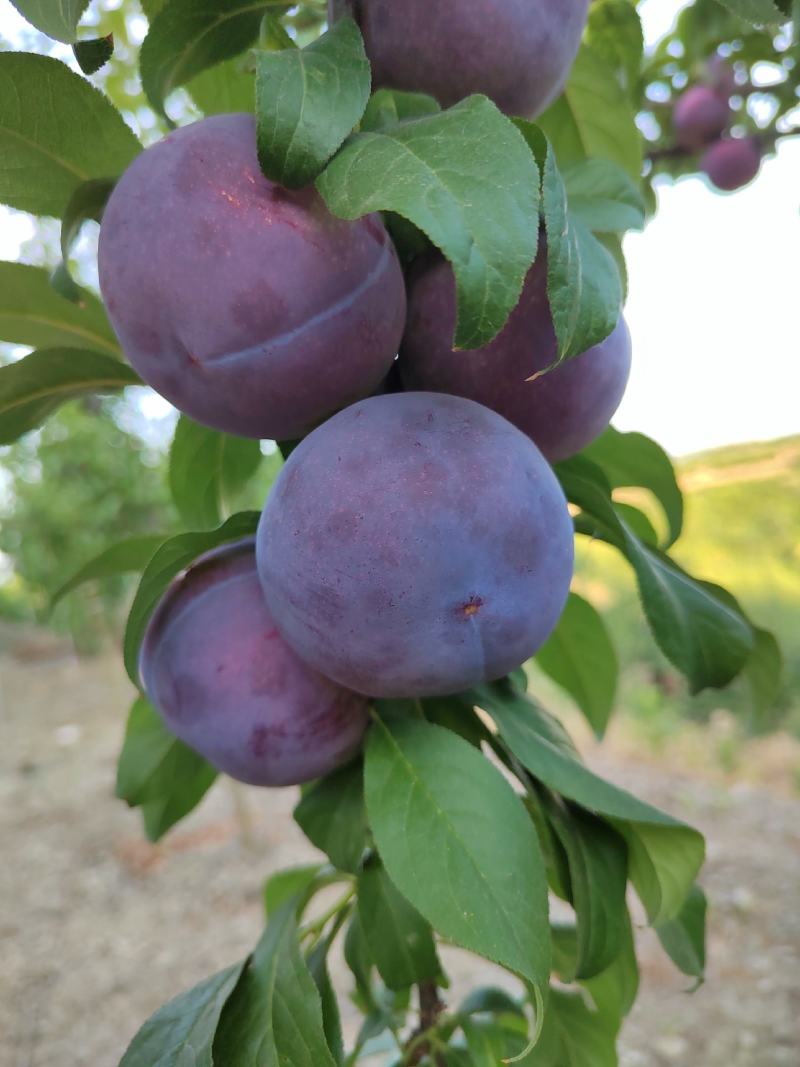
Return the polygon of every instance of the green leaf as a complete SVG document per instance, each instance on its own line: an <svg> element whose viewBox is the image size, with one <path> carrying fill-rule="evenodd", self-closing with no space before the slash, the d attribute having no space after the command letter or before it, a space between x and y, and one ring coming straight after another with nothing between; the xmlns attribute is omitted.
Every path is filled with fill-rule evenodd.
<svg viewBox="0 0 800 1067"><path fill-rule="evenodd" d="M414 93L388 89L380 89L371 96L361 121L361 130L365 132L381 131L400 122L436 114L441 111L440 105L434 98L422 93Z"/></svg>
<svg viewBox="0 0 800 1067"><path fill-rule="evenodd" d="M528 1067L610 1067L618 1067L616 1048L616 1020L588 1007L580 994L551 988L547 1003L542 1032L538 1044L523 1062Z"/></svg>
<svg viewBox="0 0 800 1067"><path fill-rule="evenodd" d="M267 928L223 1010L213 1045L212 1063L232 1067L337 1067L325 1038L320 996L299 949L293 902L289 902L270 919Z"/></svg>
<svg viewBox="0 0 800 1067"><path fill-rule="evenodd" d="M367 843L367 818L364 800L363 771L360 762L354 762L321 780L305 792L294 812L295 820L311 842L327 855L337 869L353 873L358 872Z"/></svg>
<svg viewBox="0 0 800 1067"><path fill-rule="evenodd" d="M315 883L324 869L322 864L311 865L291 868L279 871L272 875L267 881L264 888L264 900L267 917L271 916L278 911L292 898L303 898Z"/></svg>
<svg viewBox="0 0 800 1067"><path fill-rule="evenodd" d="M63 403L78 396L94 393L105 393L142 383L130 367L115 359L97 352L68 348L53 348L36 351L18 361L0 368L0 444L7 444L40 425Z"/></svg>
<svg viewBox="0 0 800 1067"><path fill-rule="evenodd" d="M344 18L306 48L257 52L256 102L258 155L262 170L269 179L289 188L303 188L316 178L362 117L370 95L371 73L360 31L352 19Z"/></svg>
<svg viewBox="0 0 800 1067"><path fill-rule="evenodd" d="M176 536L163 543L148 564L143 574L128 617L124 641L124 661L130 680L138 686L138 657L140 645L149 619L171 580L200 555L220 545L254 535L259 518L259 512L242 512L231 517L216 530L197 533L187 533Z"/></svg>
<svg viewBox="0 0 800 1067"><path fill-rule="evenodd" d="M634 103L638 104L636 97L639 87L639 79L644 50L644 37L640 16L629 0L596 0L590 7L585 39L591 50L611 68L619 73L624 88L634 96Z"/></svg>
<svg viewBox="0 0 800 1067"><path fill-rule="evenodd" d="M151 841L157 841L174 825L196 807L217 777L217 772L204 759L173 736L167 729L158 713L146 700L139 698L134 702L129 715L124 744L118 764L116 795L133 807L141 807L147 835Z"/></svg>
<svg viewBox="0 0 800 1067"><path fill-rule="evenodd" d="M73 52L78 63L84 74L91 75L100 70L110 59L114 51L114 37L110 34L104 37L78 41L73 44Z"/></svg>
<svg viewBox="0 0 800 1067"><path fill-rule="evenodd" d="M188 82L186 88L197 106L205 116L242 112L251 113L255 110L255 80L254 73L243 68L241 57L214 65Z"/></svg>
<svg viewBox="0 0 800 1067"><path fill-rule="evenodd" d="M336 993L331 980L327 964L327 958L333 938L329 937L318 944L307 958L307 965L320 997L323 1019L323 1029L327 1043L337 1065L344 1064L344 1046L341 1017Z"/></svg>
<svg viewBox="0 0 800 1067"><path fill-rule="evenodd" d="M608 160L592 159L572 166L564 171L563 178L568 197L569 209L573 217L580 219L589 230L598 233L609 233L643 229L645 222L645 202L638 186L623 169Z"/></svg>
<svg viewBox="0 0 800 1067"><path fill-rule="evenodd" d="M693 693L711 687L722 688L742 671L752 651L755 639L750 625L738 610L706 583L697 581L680 569L669 557L641 541L612 505L609 483L600 468L582 455L557 465L557 473L568 499L590 517L589 530L613 544L626 556L635 571L645 613L656 641L664 654L688 679Z"/></svg>
<svg viewBox="0 0 800 1067"><path fill-rule="evenodd" d="M120 1067L213 1067L212 1044L220 1016L239 979L245 965L243 961L216 974L170 1002L153 1015L137 1033L120 1063Z"/></svg>
<svg viewBox="0 0 800 1067"><path fill-rule="evenodd" d="M568 860L572 903L577 917L577 957L574 974L578 978L593 978L603 972L622 950L627 910L625 897L627 881L627 849L624 839L604 821L579 808L569 809L551 801L547 806L548 817L565 851Z"/></svg>
<svg viewBox="0 0 800 1067"><path fill-rule="evenodd" d="M536 664L574 698L598 737L603 737L615 700L619 668L616 652L604 622L592 605L576 594L571 593L555 631L536 655Z"/></svg>
<svg viewBox="0 0 800 1067"><path fill-rule="evenodd" d="M55 59L27 53L0 52L0 203L39 215L62 216L76 187L92 179L117 177L141 150L139 142L109 100L86 80Z"/></svg>
<svg viewBox="0 0 800 1067"><path fill-rule="evenodd" d="M469 993L459 1007L459 1014L517 1014L524 1017L524 1010L519 1002L512 997L508 992L498 987L479 987Z"/></svg>
<svg viewBox="0 0 800 1067"><path fill-rule="evenodd" d="M358 874L358 911L360 923L372 958L386 986L391 990L400 991L422 981L434 979L441 970L437 956L431 927L396 888L382 866L373 864Z"/></svg>
<svg viewBox="0 0 800 1067"><path fill-rule="evenodd" d="M630 916L626 908L621 950L609 967L596 977L580 980L579 984L589 993L594 1008L618 1031L636 1001L640 979ZM578 936L576 926L569 924L556 924L552 928L554 963L554 973L565 983L574 983L578 956Z"/></svg>
<svg viewBox="0 0 800 1067"><path fill-rule="evenodd" d="M706 954L705 942L707 902L704 892L699 886L694 885L680 913L674 918L656 927L656 932L663 947L675 964L684 974L696 978L700 981L704 980Z"/></svg>
<svg viewBox="0 0 800 1067"><path fill-rule="evenodd" d="M787 21L785 17L772 0L718 0L722 5L734 14L750 24L760 27L772 26L776 27Z"/></svg>
<svg viewBox="0 0 800 1067"><path fill-rule="evenodd" d="M752 652L745 665L744 672L752 693L757 724L763 725L768 712L774 705L780 692L783 680L783 657L780 646L771 632L758 628L754 628L755 644Z"/></svg>
<svg viewBox="0 0 800 1067"><path fill-rule="evenodd" d="M390 725L378 720L371 730L367 744L365 782L368 815L377 846L389 876L408 901L448 940L502 965L534 983L545 986L549 972L549 936L544 865L535 832L520 800L500 773L467 742L448 731L419 720L395 721ZM508 865L510 856L514 858L513 876Z"/></svg>
<svg viewBox="0 0 800 1067"><path fill-rule="evenodd" d="M642 165L642 140L636 125L633 107L615 75L613 68L585 44L580 50L564 94L536 121L553 145L560 167L565 168L592 158L602 158L617 164L638 182Z"/></svg>
<svg viewBox="0 0 800 1067"><path fill-rule="evenodd" d="M272 7L281 6L274 0L170 0L153 18L140 51L140 70L143 89L150 103L156 111L166 117L165 101L170 92L222 61L232 59L257 41L262 15Z"/></svg>
<svg viewBox="0 0 800 1067"><path fill-rule="evenodd" d="M191 529L205 529L218 525L223 517L225 491L231 484L240 489L256 471L262 458L259 441L231 436L201 425L182 415L178 421L169 457L169 481L172 498L185 525Z"/></svg>
<svg viewBox="0 0 800 1067"><path fill-rule="evenodd" d="M579 218L570 212L565 185L556 163L552 148L535 125L519 118L516 123L542 168L542 199L548 243L548 293L558 345L559 359L565 359L583 353L607 337L617 325L622 308L622 286L616 262L610 252L604 247Z"/></svg>
<svg viewBox="0 0 800 1067"><path fill-rule="evenodd" d="M165 539L164 535L140 535L114 544L87 563L76 572L53 593L50 602L50 611L65 596L76 588L88 581L142 571Z"/></svg>
<svg viewBox="0 0 800 1067"><path fill-rule="evenodd" d="M517 759L534 777L559 794L592 812L608 819L626 839L629 849L629 873L654 923L671 916L679 911L702 864L705 851L703 837L695 830L600 778L582 764L562 727L525 695L507 687L491 686L476 691L475 700L494 720L503 740Z"/></svg>
<svg viewBox="0 0 800 1067"><path fill-rule="evenodd" d="M62 220L61 235L61 251L64 270L69 274L68 262L72 247L79 235L84 222L91 221L100 222L106 204L115 184L112 179L96 179L77 186L70 198Z"/></svg>
<svg viewBox="0 0 800 1067"><path fill-rule="evenodd" d="M61 296L52 288L47 271L41 268L10 262L0 261L0 341L39 348L58 347L78 347L91 349L119 357L120 350L102 305L90 292L80 290L80 301L77 305Z"/></svg>
<svg viewBox="0 0 800 1067"><path fill-rule="evenodd" d="M349 140L317 180L317 186L333 214L352 220L373 211L386 210L404 216L422 230L453 264L457 285L459 312L455 343L458 348L477 348L487 343L500 331L518 301L525 277L536 255L538 236L539 178L537 163L513 124L485 97L473 96L445 112L401 123L385 130L358 134Z"/></svg>
<svg viewBox="0 0 800 1067"><path fill-rule="evenodd" d="M11 0L15 8L39 31L56 40L69 44L75 40L78 24L90 0Z"/></svg>
<svg viewBox="0 0 800 1067"><path fill-rule="evenodd" d="M684 513L683 495L678 484L673 464L666 452L654 441L640 433L622 433L610 426L604 434L586 449L583 454L601 468L611 488L640 487L649 490L662 507L669 526L669 537L662 547L669 548L682 533Z"/></svg>

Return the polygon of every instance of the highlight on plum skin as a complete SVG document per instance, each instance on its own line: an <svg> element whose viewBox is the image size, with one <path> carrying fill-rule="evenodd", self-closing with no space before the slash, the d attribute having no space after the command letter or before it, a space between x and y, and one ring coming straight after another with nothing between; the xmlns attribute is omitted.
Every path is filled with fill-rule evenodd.
<svg viewBox="0 0 800 1067"><path fill-rule="evenodd" d="M350 689L375 697L408 697L452 694L504 676L531 657L551 633L564 607L573 571L573 527L561 486L536 446L501 416L467 399L431 393L400 393L369 398L334 416L297 446L279 475L265 506L257 536L257 561L266 599L284 637L308 664Z"/></svg>
<svg viewBox="0 0 800 1067"><path fill-rule="evenodd" d="M374 87L428 93L446 108L475 93L487 94L505 113L532 118L544 111L562 91L577 55L588 12L589 0L389 0L328 0L331 18L348 13L359 23L372 67Z"/></svg>
<svg viewBox="0 0 800 1067"><path fill-rule="evenodd" d="M394 247L378 214L347 222L333 217L313 187L291 192L263 177L257 160L255 121L250 114L215 115L175 131L140 154L119 181L104 212L99 245L100 284L107 309L126 356L144 380L179 409L201 423L239 436L283 440L301 437L334 411L371 393L385 375L396 355L405 317L405 284Z"/></svg>
<svg viewBox="0 0 800 1067"><path fill-rule="evenodd" d="M349 761L359 750L369 717L366 699L344 689L312 670L296 656L279 634L265 602L256 570L254 538L248 538L208 552L172 583L159 604L147 628L140 655L140 674L147 694L171 732L229 776L251 785L276 787L303 783L324 775Z"/></svg>
<svg viewBox="0 0 800 1067"><path fill-rule="evenodd" d="M408 285L409 314L398 367L407 388L449 393L480 402L508 419L532 439L550 462L558 462L580 452L607 428L625 393L631 370L631 338L623 316L608 339L539 377L533 377L557 361L557 341L547 293L547 251L542 247L527 277L519 303L502 332L484 348L471 351L453 351L452 342L456 319L456 292L452 268L442 257L434 257L412 269Z"/></svg>

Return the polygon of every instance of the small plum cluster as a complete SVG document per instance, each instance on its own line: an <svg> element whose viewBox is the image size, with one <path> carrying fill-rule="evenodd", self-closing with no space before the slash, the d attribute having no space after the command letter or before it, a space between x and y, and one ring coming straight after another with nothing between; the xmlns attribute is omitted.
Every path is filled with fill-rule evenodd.
<svg viewBox="0 0 800 1067"><path fill-rule="evenodd" d="M689 154L700 154L700 169L717 189L730 192L738 190L748 184L758 175L762 160L762 148L756 136L734 137L728 133L732 116L730 100L739 88L734 68L721 55L715 55L708 64L706 82L692 86L679 97L673 110L673 125L678 146Z"/></svg>
<svg viewBox="0 0 800 1067"><path fill-rule="evenodd" d="M565 605L573 570L573 526L564 495L549 463L575 454L605 429L623 394L630 369L630 338L623 320L606 341L546 375L538 374L556 360L556 340L547 291L547 249L540 250L517 307L501 334L482 350L456 353L450 348L456 313L453 271L440 257L417 262L406 280L382 220L376 214L351 223L333 217L312 188L293 193L266 179L258 167L253 117L223 114L178 130L140 155L117 185L104 214L100 243L100 281L108 312L129 359L145 380L183 412L219 430L257 438L300 439L271 490L255 537L222 546L199 559L171 584L150 620L139 657L142 684L172 732L234 778L270 787L308 781L341 766L359 750L373 698L414 698L455 693L508 674L535 653L552 632ZM425 52L403 52L392 66L379 45L400 4L363 3L366 40L384 82L425 89ZM528 11L547 52L556 6L526 2L501 4L517 19ZM571 42L559 61L564 69L528 95L531 111L557 89L575 52ZM410 28L424 40L424 17L439 6L403 4ZM566 25L583 25L587 0L563 4ZM443 102L479 86L478 80L437 90ZM459 1L465 13L485 21L485 3ZM390 371L403 388L390 391L383 385Z"/></svg>

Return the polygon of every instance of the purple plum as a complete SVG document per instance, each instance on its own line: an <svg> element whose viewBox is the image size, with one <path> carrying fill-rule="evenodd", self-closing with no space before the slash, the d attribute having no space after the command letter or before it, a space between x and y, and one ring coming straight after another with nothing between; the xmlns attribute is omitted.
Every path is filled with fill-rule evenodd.
<svg viewBox="0 0 800 1067"><path fill-rule="evenodd" d="M252 785L279 786L299 784L324 775L347 762L358 751L368 722L368 701L321 676L300 660L280 636L263 596L256 568L254 538L223 546L202 556L168 588L149 623L140 654L140 673L145 690L171 732L229 776Z"/></svg>
<svg viewBox="0 0 800 1067"><path fill-rule="evenodd" d="M349 12L359 23L373 70L373 86L428 93L447 107L472 94L484 93L507 113L531 118L542 112L562 91L575 59L586 22L590 0L390 0L330 0L331 16Z"/></svg>
<svg viewBox="0 0 800 1067"><path fill-rule="evenodd" d="M730 118L730 109L726 99L706 85L698 85L690 88L678 98L673 111L673 125L679 145L687 151L696 151L720 137L729 124Z"/></svg>
<svg viewBox="0 0 800 1067"><path fill-rule="evenodd" d="M547 294L547 250L541 249L526 279L521 299L501 333L485 347L471 351L452 351L452 340L456 317L456 292L452 268L441 256L417 265L409 280L409 314L399 365L406 388L450 393L477 401L502 415L530 437L551 463L570 457L595 440L607 427L624 394L631 368L631 339L623 317L607 340L537 378L530 380L557 359L557 341Z"/></svg>
<svg viewBox="0 0 800 1067"><path fill-rule="evenodd" d="M334 416L298 445L281 472L266 503L257 535L257 561L266 599L283 637L311 666L351 689L375 697L433 696L454 693L507 674L533 655L553 630L564 607L573 571L573 528L564 495L550 467L533 443L497 413L466 399L431 393L401 393L369 398Z"/></svg>
<svg viewBox="0 0 800 1067"><path fill-rule="evenodd" d="M759 173L762 160L761 148L756 138L747 137L722 139L709 147L704 154L701 161L701 169L719 190L733 192L750 183Z"/></svg>
<svg viewBox="0 0 800 1067"><path fill-rule="evenodd" d="M292 192L266 179L259 169L253 116L218 115L179 129L142 153L117 184L103 215L99 253L100 283L108 312L127 357L148 384L196 421L244 437L290 439L302 436L331 413L372 392L386 374L396 355L405 316L405 286L394 248L377 214L350 223L333 217L312 187Z"/></svg>

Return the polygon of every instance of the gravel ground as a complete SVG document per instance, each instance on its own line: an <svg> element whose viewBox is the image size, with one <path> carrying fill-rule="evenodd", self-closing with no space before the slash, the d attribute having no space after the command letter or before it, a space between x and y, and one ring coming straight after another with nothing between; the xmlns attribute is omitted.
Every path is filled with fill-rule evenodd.
<svg viewBox="0 0 800 1067"><path fill-rule="evenodd" d="M261 931L261 888L267 872L307 860L314 854L292 822L293 791L265 793L218 783L204 804L161 845L153 847L143 839L137 815L112 797L115 764L130 694L116 656L80 664L71 658L26 662L0 656L0 829L3 859L0 878L0 1067L114 1067L139 1024L166 999L247 952ZM732 786L693 769L698 760L653 760L623 739L613 741L588 753L591 764L614 780L697 825L708 835L709 860L703 881L711 899L709 982L691 997L684 993L687 983L667 962L649 930L639 931L644 989L623 1034L623 1067L797 1067L800 1058L800 800L786 784L791 775L766 773L771 787L749 783ZM491 976L488 969L461 955L452 958L457 990ZM755 748L741 757L750 772L759 757Z"/></svg>

